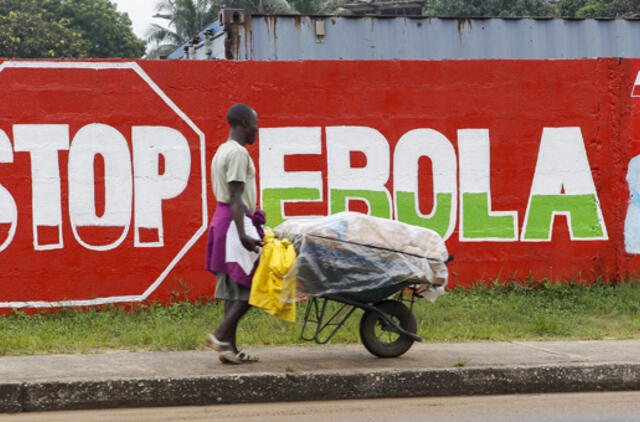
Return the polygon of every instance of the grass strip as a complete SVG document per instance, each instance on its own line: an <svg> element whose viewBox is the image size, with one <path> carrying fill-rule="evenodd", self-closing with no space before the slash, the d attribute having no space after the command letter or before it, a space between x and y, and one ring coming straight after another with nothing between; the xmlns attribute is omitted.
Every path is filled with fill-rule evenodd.
<svg viewBox="0 0 640 422"><path fill-rule="evenodd" d="M422 300L417 301L413 310L418 323L418 334L429 342L506 341L513 340L575 340L640 338L640 282L627 282L587 286L582 284L541 282L524 284L499 283L450 290L434 303ZM215 303L192 303L183 301L164 306L156 304L139 305L130 310L115 306L98 309L65 309L55 312L40 312L34 315L15 312L0 317L0 355L20 355L54 353L90 353L114 350L192 350L204 348L204 336L217 327L223 316L223 305ZM308 345L299 338L306 304L299 304L296 324L283 322L257 309L252 309L239 326L238 340L243 346ZM331 344L359 343L358 326L362 311L358 310L332 340Z"/></svg>

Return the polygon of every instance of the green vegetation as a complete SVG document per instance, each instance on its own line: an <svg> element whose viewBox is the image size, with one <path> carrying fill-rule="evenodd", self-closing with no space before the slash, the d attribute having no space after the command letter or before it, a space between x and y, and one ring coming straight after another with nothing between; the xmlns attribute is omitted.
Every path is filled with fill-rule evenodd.
<svg viewBox="0 0 640 422"><path fill-rule="evenodd" d="M154 58L169 54L174 51L187 40L196 35L208 25L217 19L219 10L223 7L242 9L247 13L266 14L322 13L327 11L328 4L323 0L230 0L223 2L219 0L156 0L156 6L157 16L163 18L168 21L166 26L156 24L152 24L147 31L147 39L154 47L148 52L147 57Z"/></svg>
<svg viewBox="0 0 640 422"><path fill-rule="evenodd" d="M545 282L528 284L496 283L490 287L476 286L467 291L463 289L456 289L443 297L430 307L422 306L416 311L419 333L432 341L452 342L463 341L551 340L558 339L579 340L613 338L640 338L640 283L630 282L611 284L598 283L590 287L579 283L555 284Z"/></svg>
<svg viewBox="0 0 640 422"><path fill-rule="evenodd" d="M468 17L491 16L553 16L555 13L555 7L545 0L432 0L428 2L425 15L434 16L461 16Z"/></svg>
<svg viewBox="0 0 640 422"><path fill-rule="evenodd" d="M593 17L637 17L640 12L640 3L636 0L560 0L557 5L557 15L561 16L582 18Z"/></svg>
<svg viewBox="0 0 640 422"><path fill-rule="evenodd" d="M45 16L51 21L68 21L71 29L81 34L86 43L87 52L85 56L93 58L141 58L146 48L146 43L138 38L133 32L131 20L126 13L118 12L115 4L108 0L38 0L45 12Z"/></svg>
<svg viewBox="0 0 640 422"><path fill-rule="evenodd" d="M452 364L453 367L464 367L469 364L470 361L468 359L458 358Z"/></svg>
<svg viewBox="0 0 640 422"><path fill-rule="evenodd" d="M522 285L506 283L496 283L490 287L478 286L468 289L456 288L440 298L433 304L425 300L417 301L414 310L418 324L418 333L430 342L442 342L583 339L626 338L640 338L640 282L628 282L617 284L597 284L590 287L575 283L563 284L542 283ZM176 302L169 306L141 305L130 311L114 306L98 310L93 308L87 310L65 309L56 313L44 312L33 315L17 312L0 317L0 355L51 353L89 353L110 350L190 350L203 348L205 334L215 328L221 320L223 308L220 304ZM299 339L305 305L298 306L298 322L294 324L283 322L257 309L252 310L241 324L238 335L240 344L255 347L264 346L309 344ZM357 311L336 335L330 344L359 344L358 327L361 311Z"/></svg>
<svg viewBox="0 0 640 422"><path fill-rule="evenodd" d="M86 46L80 33L73 31L69 26L68 20L53 21L44 19L41 9L35 0L10 0L0 3L0 57L15 58L64 57L86 57Z"/></svg>
<svg viewBox="0 0 640 422"><path fill-rule="evenodd" d="M158 0L155 5L157 16L167 20L168 26L152 24L147 31L147 39L153 47L146 56L154 58L170 54L186 41L200 32L209 24L216 20L220 6L219 1L209 0Z"/></svg>
<svg viewBox="0 0 640 422"><path fill-rule="evenodd" d="M115 5L108 0L2 0L0 4L0 57L15 58L109 58L114 57L137 58L143 56L145 49L145 42L134 36L129 15L118 12Z"/></svg>
<svg viewBox="0 0 640 422"><path fill-rule="evenodd" d="M492 17L538 16L559 17L633 17L640 13L640 3L636 0L561 0L554 5L546 0L430 0L425 10L425 14L431 16Z"/></svg>

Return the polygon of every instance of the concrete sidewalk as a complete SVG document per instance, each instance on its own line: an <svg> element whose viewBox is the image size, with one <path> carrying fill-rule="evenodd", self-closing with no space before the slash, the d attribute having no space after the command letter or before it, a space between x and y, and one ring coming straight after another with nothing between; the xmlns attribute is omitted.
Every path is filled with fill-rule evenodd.
<svg viewBox="0 0 640 422"><path fill-rule="evenodd" d="M0 358L0 412L10 412L63 409L148 406L198 405L224 403L450 395L632 390L640 389L640 339L573 342L511 342L436 344L417 343L403 356L393 359L379 359L371 355L361 346L299 347L252 349L262 362L240 365L220 364L214 351L128 353L124 352L84 355L49 355Z"/></svg>

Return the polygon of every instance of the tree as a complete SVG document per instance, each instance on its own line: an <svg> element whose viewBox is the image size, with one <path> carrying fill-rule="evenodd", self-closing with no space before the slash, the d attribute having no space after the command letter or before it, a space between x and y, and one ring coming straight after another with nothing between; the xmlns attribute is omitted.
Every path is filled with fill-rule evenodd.
<svg viewBox="0 0 640 422"><path fill-rule="evenodd" d="M231 8L237 8L244 9L245 12L251 14L288 14L299 13L292 4L291 4L286 0L228 0L224 2L224 7ZM309 3L315 0L291 0L291 3L299 2L297 4Z"/></svg>
<svg viewBox="0 0 640 422"><path fill-rule="evenodd" d="M560 0L557 4L557 14L562 17L575 17L576 13L584 4L587 0Z"/></svg>
<svg viewBox="0 0 640 422"><path fill-rule="evenodd" d="M88 43L88 57L109 58L116 57L137 58L142 56L146 49L146 43L135 36L132 29L132 24L127 14L118 12L115 4L108 0L39 0L45 10L50 20L68 19L73 30L80 32Z"/></svg>
<svg viewBox="0 0 640 422"><path fill-rule="evenodd" d="M560 16L567 17L620 17L635 16L640 14L640 3L636 0L560 0L558 3L558 12Z"/></svg>
<svg viewBox="0 0 640 422"><path fill-rule="evenodd" d="M426 9L425 14L431 16L456 16L461 17L488 16L553 16L555 12L554 7L545 0L431 0Z"/></svg>
<svg viewBox="0 0 640 422"><path fill-rule="evenodd" d="M157 57L168 54L175 50L186 41L193 36L199 33L204 27L212 22L216 19L220 6L217 1L211 0L159 0L156 4L157 16L168 20L169 25L166 27L156 24L152 24L147 32L147 40L156 45L148 54L149 57Z"/></svg>
<svg viewBox="0 0 640 422"><path fill-rule="evenodd" d="M67 19L51 20L44 19L45 10L40 7L36 0L2 0L0 4L0 57L15 58L72 57L79 58L86 57L88 52L88 45L80 33L70 28L70 23Z"/></svg>
<svg viewBox="0 0 640 422"><path fill-rule="evenodd" d="M293 10L298 13L305 14L322 14L327 12L328 10L327 4L321 1L315 0L290 0L290 5Z"/></svg>
<svg viewBox="0 0 640 422"><path fill-rule="evenodd" d="M323 0L265 0L159 0L156 4L157 16L168 20L167 26L152 24L147 33L147 40L156 46L148 53L148 57L157 57L168 54L174 51L208 25L216 20L221 7L242 9L249 14L290 14L297 13L318 14L328 11Z"/></svg>
<svg viewBox="0 0 640 422"><path fill-rule="evenodd" d="M141 57L145 50L145 42L134 36L128 15L117 12L115 5L108 0L0 0L0 56L15 58L40 58L55 57L72 58Z"/></svg>

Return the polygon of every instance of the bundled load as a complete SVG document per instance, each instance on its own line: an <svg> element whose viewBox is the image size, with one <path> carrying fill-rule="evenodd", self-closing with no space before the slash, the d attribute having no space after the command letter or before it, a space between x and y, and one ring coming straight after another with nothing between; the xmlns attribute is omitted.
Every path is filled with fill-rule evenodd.
<svg viewBox="0 0 640 422"><path fill-rule="evenodd" d="M344 212L325 217L291 219L274 228L276 236L292 240L298 255L293 267L286 277L293 277L297 280L299 288L302 292L315 296L337 293L343 295L356 294L360 300L366 300L367 292L371 293L371 302L386 291L395 292L401 285L417 284L431 301L444 291L448 276L446 264L448 253L442 238L432 230L395 221L351 212Z"/></svg>
<svg viewBox="0 0 640 422"><path fill-rule="evenodd" d="M257 267L252 280L249 302L252 306L262 308L268 313L286 321L295 322L296 318L296 281L292 279L284 279L295 261L296 255L293 245L286 239L276 239L272 230L266 229L263 241L263 246L258 267Z"/></svg>

